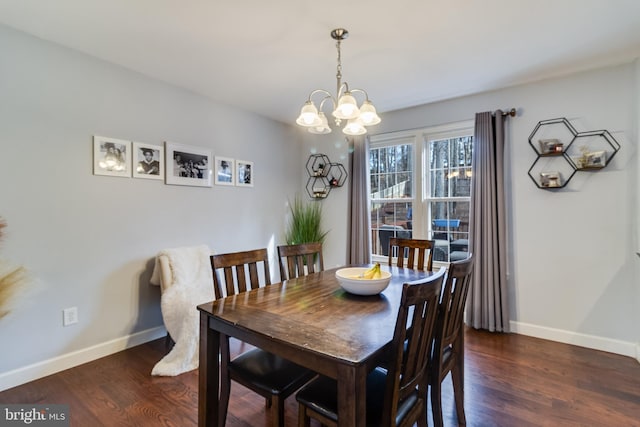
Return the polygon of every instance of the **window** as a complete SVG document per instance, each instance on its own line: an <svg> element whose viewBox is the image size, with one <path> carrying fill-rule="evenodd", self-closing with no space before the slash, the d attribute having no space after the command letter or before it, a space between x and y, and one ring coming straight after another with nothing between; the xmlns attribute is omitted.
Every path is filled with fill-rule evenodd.
<svg viewBox="0 0 640 427"><path fill-rule="evenodd" d="M473 150L473 120L460 123L406 132L375 136L371 137L370 154L370 208L373 258L388 256L388 239L393 236L407 238L428 238L436 241L434 261L447 262L465 257L468 251L471 178L471 162Z"/></svg>
<svg viewBox="0 0 640 427"><path fill-rule="evenodd" d="M388 239L392 236L411 238L412 234L412 214L414 199L414 191L415 145L413 139L395 139L370 146L370 209L372 229L372 253L386 256L388 251Z"/></svg>
<svg viewBox="0 0 640 427"><path fill-rule="evenodd" d="M473 148L473 139L471 135L443 138L427 139L425 148L428 164L423 178L428 183L427 188L426 204L430 226L430 238L436 241L436 247L434 253L434 261L447 261L466 258L469 244L469 224L471 181L471 159Z"/></svg>

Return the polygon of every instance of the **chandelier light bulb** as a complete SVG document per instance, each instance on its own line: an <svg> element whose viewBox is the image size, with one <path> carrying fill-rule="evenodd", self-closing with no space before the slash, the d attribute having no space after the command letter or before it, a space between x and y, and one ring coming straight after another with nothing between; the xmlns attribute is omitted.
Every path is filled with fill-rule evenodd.
<svg viewBox="0 0 640 427"><path fill-rule="evenodd" d="M364 126L368 126L378 124L382 121L377 114L376 110L373 104L369 100L365 100L360 108L360 118Z"/></svg>
<svg viewBox="0 0 640 427"><path fill-rule="evenodd" d="M324 113L320 111L318 115L320 120L320 124L309 127L308 130L310 133L317 134L326 134L331 133L331 129L328 124L328 120Z"/></svg>
<svg viewBox="0 0 640 427"><path fill-rule="evenodd" d="M367 132L361 121L358 119L349 119L347 123L343 129L343 133L354 136L365 134Z"/></svg>
<svg viewBox="0 0 640 427"><path fill-rule="evenodd" d="M320 120L316 106L310 101L306 101L302 108L300 115L296 121L296 123L302 126L316 126L320 124Z"/></svg>
<svg viewBox="0 0 640 427"><path fill-rule="evenodd" d="M338 101L338 105L333 113L334 117L345 120L357 118L360 113L355 99L350 92L347 92L343 95L342 95Z"/></svg>

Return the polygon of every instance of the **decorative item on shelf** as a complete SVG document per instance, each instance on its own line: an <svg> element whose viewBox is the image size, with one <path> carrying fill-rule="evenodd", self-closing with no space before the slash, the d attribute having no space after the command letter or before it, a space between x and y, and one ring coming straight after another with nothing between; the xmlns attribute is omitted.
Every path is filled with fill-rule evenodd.
<svg viewBox="0 0 640 427"><path fill-rule="evenodd" d="M331 37L336 40L337 56L337 71L336 75L337 85L337 90L335 98L328 90L318 89L312 91L302 108L296 123L307 128L310 133L319 134L326 134L332 131L328 124L328 120L323 111L326 102L330 101L333 107L332 113L336 126L340 126L343 120L347 121L342 132L348 135L361 135L367 132L365 127L377 124L381 121L374 106L371 102L366 91L354 88L350 89L347 82L342 82L341 47L341 42L349 36L347 29L339 28L331 31ZM366 97L359 108L353 93L362 93ZM311 98L317 94L322 94L318 108Z"/></svg>
<svg viewBox="0 0 640 427"><path fill-rule="evenodd" d="M557 139L540 139L539 142L541 154L545 154L549 155L556 154L561 154L564 150L564 144Z"/></svg>
<svg viewBox="0 0 640 427"><path fill-rule="evenodd" d="M541 186L551 188L557 188L562 186L560 173L556 171L552 172L540 172L540 178Z"/></svg>
<svg viewBox="0 0 640 427"><path fill-rule="evenodd" d="M327 196L329 192L326 188L321 188L323 189L314 189L313 192L313 197L316 198L324 198Z"/></svg>
<svg viewBox="0 0 640 427"><path fill-rule="evenodd" d="M606 164L606 152L604 151L590 152L590 149L586 146L580 147L580 151L582 155L576 159L576 164L579 169L599 169L603 168Z"/></svg>

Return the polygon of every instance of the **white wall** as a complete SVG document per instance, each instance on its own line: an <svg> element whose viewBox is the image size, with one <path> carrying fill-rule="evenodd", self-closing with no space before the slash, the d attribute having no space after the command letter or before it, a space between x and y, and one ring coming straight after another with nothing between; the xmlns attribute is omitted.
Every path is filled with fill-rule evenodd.
<svg viewBox="0 0 640 427"><path fill-rule="evenodd" d="M476 112L518 107L518 117L507 119L507 188L509 223L509 276L512 327L517 332L633 356L640 340L638 333L640 298L638 267L639 259L635 254L634 212L638 190L636 154L637 150L638 92L635 81L638 73L633 63L570 76L383 114L377 134L473 119ZM579 172L565 189L550 191L537 188L526 174L536 155L528 144L528 137L538 121L566 116L578 131L608 129L621 145L621 149L606 169L593 173Z"/></svg>
<svg viewBox="0 0 640 427"><path fill-rule="evenodd" d="M5 348L0 353L0 390L8 387L163 334L158 288L149 284L153 258L160 249L207 243L216 253L270 247L283 242L287 200L299 190L303 168L298 132L292 127L225 106L127 70L0 26L0 216L9 223L0 251L1 259L26 267L33 279L17 300L12 314L0 320L0 340ZM209 148L216 155L254 161L255 188L169 186L160 181L92 175L92 138L93 134L154 144L167 141ZM62 308L78 306L79 324L62 327ZM272 272L278 280L277 264L272 262Z"/></svg>

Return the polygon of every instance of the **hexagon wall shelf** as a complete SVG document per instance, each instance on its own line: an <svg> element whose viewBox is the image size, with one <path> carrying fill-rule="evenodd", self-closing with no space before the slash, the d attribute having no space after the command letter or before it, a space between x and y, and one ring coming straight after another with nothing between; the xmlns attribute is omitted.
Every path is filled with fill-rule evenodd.
<svg viewBox="0 0 640 427"><path fill-rule="evenodd" d="M332 188L343 186L348 176L346 169L342 164L331 162L329 158L323 154L312 154L309 158L306 164L306 168L309 176L306 186L306 190L309 196L313 199L322 199L327 197Z"/></svg>
<svg viewBox="0 0 640 427"><path fill-rule="evenodd" d="M619 144L607 130L577 132L566 118L557 118L538 122L528 139L529 144L536 154L536 159L529 169L528 174L536 186L543 189L557 189L565 187L577 171L593 171L601 169L608 165L620 148Z"/></svg>

